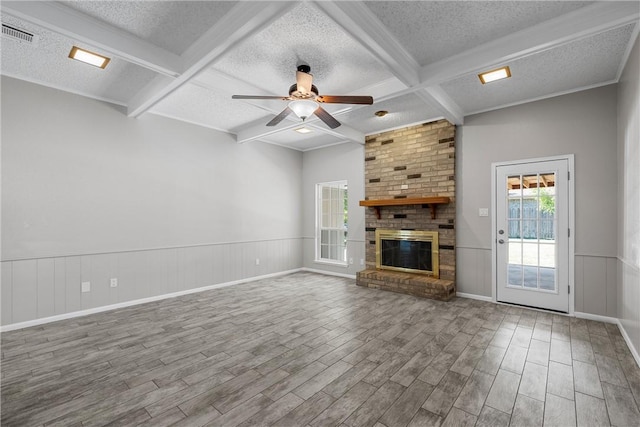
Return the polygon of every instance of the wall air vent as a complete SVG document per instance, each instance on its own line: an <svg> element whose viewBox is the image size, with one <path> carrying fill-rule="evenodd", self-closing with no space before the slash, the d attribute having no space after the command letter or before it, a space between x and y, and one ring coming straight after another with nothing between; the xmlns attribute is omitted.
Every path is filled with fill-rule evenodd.
<svg viewBox="0 0 640 427"><path fill-rule="evenodd" d="M2 23L2 37L7 38L31 45L35 45L38 40L38 36L18 28Z"/></svg>

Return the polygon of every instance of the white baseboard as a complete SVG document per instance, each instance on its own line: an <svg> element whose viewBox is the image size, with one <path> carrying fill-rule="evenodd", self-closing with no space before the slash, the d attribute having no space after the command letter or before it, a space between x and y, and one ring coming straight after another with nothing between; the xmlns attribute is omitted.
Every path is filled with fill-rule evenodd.
<svg viewBox="0 0 640 427"><path fill-rule="evenodd" d="M472 294L459 292L456 292L456 296L459 297L467 298L477 300L488 302L494 302L492 298L493 297Z"/></svg>
<svg viewBox="0 0 640 427"><path fill-rule="evenodd" d="M83 310L37 319L6 325L0 327L0 332L6 332L49 323L88 315L107 311L161 300L199 292L236 285L268 278L281 276L301 271L304 269L298 269L290 270L242 279L234 281L217 284L176 292L140 299L89 309Z"/></svg>
<svg viewBox="0 0 640 427"><path fill-rule="evenodd" d="M574 314L576 318L579 318L607 323L616 324L618 327L628 347L638 366L640 367L640 355L638 352L619 319L614 317L604 316L581 312L575 312Z"/></svg>
<svg viewBox="0 0 640 427"><path fill-rule="evenodd" d="M638 351L634 346L632 341L628 335L622 324L619 319L615 319L617 320L618 327L631 353L635 360L639 368L640 366L640 355Z"/></svg>
<svg viewBox="0 0 640 427"><path fill-rule="evenodd" d="M581 312L574 312L574 316L577 318L602 322L604 323L608 323L619 324L618 319L613 317L604 316L587 313Z"/></svg>
<svg viewBox="0 0 640 427"><path fill-rule="evenodd" d="M311 272L315 273L328 275L340 277L352 279L356 279L356 275L352 275L348 274L340 273L329 271L316 269L308 268L305 267L300 269L302 271Z"/></svg>

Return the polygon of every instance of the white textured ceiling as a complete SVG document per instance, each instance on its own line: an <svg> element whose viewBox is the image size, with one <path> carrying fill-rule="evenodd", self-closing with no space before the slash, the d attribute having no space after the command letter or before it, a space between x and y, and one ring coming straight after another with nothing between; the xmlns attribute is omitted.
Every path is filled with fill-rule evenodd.
<svg viewBox="0 0 640 427"><path fill-rule="evenodd" d="M321 94L339 94L350 93L374 83L392 77L391 73L382 67L375 57L354 40L337 24L309 3L300 3L265 29L256 33L242 42L234 49L214 64L213 68L221 71L262 88L269 94L287 96L289 87L294 84L297 61L302 60L310 64L315 84Z"/></svg>
<svg viewBox="0 0 640 427"><path fill-rule="evenodd" d="M491 109L501 106L519 103L523 101L571 91L577 87L591 87L607 82L614 83L617 78L619 59L623 56L633 29L633 24L568 43L561 46L513 61L509 64L512 74L512 78L483 85L478 85L478 76L470 74L442 84L443 88L457 104L461 106L466 112L473 113ZM595 62L598 66L594 67Z"/></svg>
<svg viewBox="0 0 640 427"><path fill-rule="evenodd" d="M116 57L109 63L109 73L92 66L83 64L68 59L69 51L77 41L11 17L2 15L2 22L38 34L37 46L2 38L2 58L1 69L3 74L61 89L115 103L126 105L132 93L136 92L153 78L155 73ZM85 48L94 51L100 50L91 45L83 44Z"/></svg>
<svg viewBox="0 0 640 427"><path fill-rule="evenodd" d="M364 133L371 134L412 124L424 122L424 117L436 117L440 114L437 109L427 104L416 95L412 93L405 95L378 102L373 105L353 110L338 117L342 122ZM388 111L388 114L382 117L375 116L375 112L381 110Z"/></svg>
<svg viewBox="0 0 640 427"><path fill-rule="evenodd" d="M130 117L157 114L234 134L239 143L271 143L303 151L339 143L363 143L365 135L422 122L443 118L460 125L466 115L617 82L639 28L640 2L511 1L507 2L349 1L238 1L114 1L0 2L3 23L37 34L39 42L32 46L2 37L0 73L124 106ZM295 66L301 60L309 63L320 95L373 95L375 102L370 106L332 104L323 106L343 124L333 131L315 117L305 124L314 131L306 136L293 132L302 122L291 116L273 128L264 126L287 105L281 100L231 100L231 94L287 96L289 86L295 82ZM73 44L110 56L113 60L104 71L66 58ZM509 64L513 78L482 86L476 73ZM390 113L379 119L374 112L385 109Z"/></svg>
<svg viewBox="0 0 640 427"><path fill-rule="evenodd" d="M365 3L376 16L392 33L414 57L419 64L424 65L444 59L454 53L467 50L555 17L585 6L593 2L551 1L482 1L454 2L446 1L406 1L394 2L374 1Z"/></svg>
<svg viewBox="0 0 640 427"><path fill-rule="evenodd" d="M234 6L235 2L217 1L100 1L75 0L60 2L63 4L150 42L174 53L180 55L204 33L213 26Z"/></svg>

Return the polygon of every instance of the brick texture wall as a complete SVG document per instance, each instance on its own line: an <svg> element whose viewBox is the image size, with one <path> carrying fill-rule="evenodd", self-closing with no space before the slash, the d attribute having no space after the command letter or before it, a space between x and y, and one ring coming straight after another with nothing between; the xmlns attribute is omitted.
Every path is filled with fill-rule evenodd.
<svg viewBox="0 0 640 427"><path fill-rule="evenodd" d="M429 208L418 205L386 207L380 208L381 218L377 219L373 208L366 208L366 269L375 269L375 228L439 231L440 279L455 281L455 126L445 120L441 120L369 136L366 140L365 151L365 199L370 200L395 199L416 197L447 196L451 198L451 203L437 206L436 219L432 221Z"/></svg>

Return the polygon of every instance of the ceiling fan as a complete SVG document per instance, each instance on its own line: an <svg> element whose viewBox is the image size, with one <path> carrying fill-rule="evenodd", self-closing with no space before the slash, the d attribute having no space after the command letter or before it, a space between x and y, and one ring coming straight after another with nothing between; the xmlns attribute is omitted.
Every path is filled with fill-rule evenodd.
<svg viewBox="0 0 640 427"><path fill-rule="evenodd" d="M322 103L345 104L362 104L369 105L373 103L373 98L370 96L349 96L319 95L317 88L312 83L313 76L310 73L310 66L304 62L297 65L296 79L296 83L291 86L289 90L289 96L271 96L233 95L232 99L277 99L286 101L290 101L287 107L270 121L266 126L274 126L279 123L292 112L303 121L313 113L328 126L332 129L338 128L341 124L330 114L319 105Z"/></svg>

